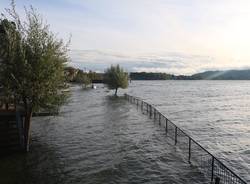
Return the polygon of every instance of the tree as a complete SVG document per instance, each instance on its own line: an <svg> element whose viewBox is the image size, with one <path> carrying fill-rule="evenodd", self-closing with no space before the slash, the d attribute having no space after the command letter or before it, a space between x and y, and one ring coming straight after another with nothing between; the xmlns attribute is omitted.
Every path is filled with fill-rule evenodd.
<svg viewBox="0 0 250 184"><path fill-rule="evenodd" d="M69 67L65 67L64 70L65 78L66 82L73 82L74 79L77 74L77 73L79 70L74 68L70 66Z"/></svg>
<svg viewBox="0 0 250 184"><path fill-rule="evenodd" d="M86 88L88 88L86 87L92 83L92 82L90 78L86 75L83 75L82 81L85 89Z"/></svg>
<svg viewBox="0 0 250 184"><path fill-rule="evenodd" d="M85 88L90 84L92 83L91 79L89 78L87 73L86 73L81 70L80 69L76 75L75 80L74 78L75 82L83 84Z"/></svg>
<svg viewBox="0 0 250 184"><path fill-rule="evenodd" d="M115 95L117 95L117 92L118 88L122 88L124 89L128 87L128 76L126 72L118 65L114 66L112 65L111 67L106 70L105 75L105 82L107 85L109 89L115 89Z"/></svg>
<svg viewBox="0 0 250 184"><path fill-rule="evenodd" d="M64 44L62 40L57 39L53 33L49 29L49 25L44 24L42 17L31 7L25 11L26 13L26 20L22 21L16 11L14 1L12 1L10 9L6 9L7 11L8 19L4 14L0 21L0 25L1 29L0 34L0 63L1 67L0 74L1 84L4 91L15 100L16 105L22 106L25 112L24 129L25 149L29 151L29 145L30 129L32 113L40 109L53 109L61 105L65 98L63 94L60 90L64 85L64 69L67 58L68 44Z"/></svg>
<svg viewBox="0 0 250 184"><path fill-rule="evenodd" d="M12 39L18 39L19 37L18 33L16 31L16 27L14 22L11 22L6 19L2 19L0 23L0 67L0 73L4 74L4 66L3 59L6 59L11 57L11 50L14 49L15 45L11 45L10 41L8 41L7 36L7 34L12 36ZM0 75L0 79L1 83L0 82L1 92L1 99L2 103L4 103L7 110L8 110L9 106L9 103L13 102L12 94L11 93L8 88L8 87L3 88L3 86L10 86L10 82L12 82L4 75Z"/></svg>

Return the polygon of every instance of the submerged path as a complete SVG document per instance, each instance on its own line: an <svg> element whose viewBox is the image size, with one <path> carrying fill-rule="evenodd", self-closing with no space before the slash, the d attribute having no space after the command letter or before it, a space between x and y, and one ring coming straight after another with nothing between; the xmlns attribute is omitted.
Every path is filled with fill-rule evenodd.
<svg viewBox="0 0 250 184"><path fill-rule="evenodd" d="M191 166L183 157L182 152L177 149L166 137L165 131L146 116L141 113L134 105L130 104L123 99L116 99L109 97L110 93L106 92L101 86L96 90L84 91L78 87L72 87L72 95L68 104L64 106L59 116L53 117L38 117L34 119L32 129L32 141L31 152L26 155L11 155L8 157L0 159L0 183L77 183L92 184L115 183L205 183L205 180L196 168Z"/></svg>

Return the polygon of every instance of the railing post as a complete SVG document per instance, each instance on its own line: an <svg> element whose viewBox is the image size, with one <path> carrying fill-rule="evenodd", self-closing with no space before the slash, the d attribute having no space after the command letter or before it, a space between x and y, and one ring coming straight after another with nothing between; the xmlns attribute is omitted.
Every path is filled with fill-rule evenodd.
<svg viewBox="0 0 250 184"><path fill-rule="evenodd" d="M150 105L150 118L152 118L152 105Z"/></svg>
<svg viewBox="0 0 250 184"><path fill-rule="evenodd" d="M167 134L168 132L168 119L166 117L166 125L165 130Z"/></svg>
<svg viewBox="0 0 250 184"><path fill-rule="evenodd" d="M177 127L175 127L175 146L177 143Z"/></svg>
<svg viewBox="0 0 250 184"><path fill-rule="evenodd" d="M148 115L148 104L146 104L147 109L146 107L147 113Z"/></svg>
<svg viewBox="0 0 250 184"><path fill-rule="evenodd" d="M189 136L189 153L188 160L190 164L191 161L191 138Z"/></svg>
<svg viewBox="0 0 250 184"><path fill-rule="evenodd" d="M151 118L151 107L152 106L148 105L149 111L149 118Z"/></svg>
<svg viewBox="0 0 250 184"><path fill-rule="evenodd" d="M215 179L215 184L220 184L220 179L221 178L217 177Z"/></svg>
<svg viewBox="0 0 250 184"><path fill-rule="evenodd" d="M213 183L214 175L214 157L212 155L212 168L211 172L212 170L211 175L211 183Z"/></svg>
<svg viewBox="0 0 250 184"><path fill-rule="evenodd" d="M155 108L153 108L153 119L155 119Z"/></svg>
<svg viewBox="0 0 250 184"><path fill-rule="evenodd" d="M154 111L154 119L155 121L156 112L155 108Z"/></svg>
<svg viewBox="0 0 250 184"><path fill-rule="evenodd" d="M159 112L159 125L161 125L161 114Z"/></svg>

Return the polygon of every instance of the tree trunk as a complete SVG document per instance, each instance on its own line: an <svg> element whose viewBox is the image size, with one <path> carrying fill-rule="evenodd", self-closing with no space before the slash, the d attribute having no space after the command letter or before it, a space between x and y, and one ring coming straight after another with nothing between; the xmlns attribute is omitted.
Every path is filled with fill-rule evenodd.
<svg viewBox="0 0 250 184"><path fill-rule="evenodd" d="M24 128L24 148L27 153L29 151L30 135L31 118L32 116L32 110L33 109L29 108L25 110L27 111L25 113Z"/></svg>
<svg viewBox="0 0 250 184"><path fill-rule="evenodd" d="M117 92L118 88L116 88L115 91L115 96L117 96Z"/></svg>

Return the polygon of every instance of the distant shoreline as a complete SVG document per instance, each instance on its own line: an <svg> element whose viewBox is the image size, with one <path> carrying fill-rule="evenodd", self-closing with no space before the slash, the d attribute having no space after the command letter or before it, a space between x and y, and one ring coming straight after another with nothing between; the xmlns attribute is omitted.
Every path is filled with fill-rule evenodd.
<svg viewBox="0 0 250 184"><path fill-rule="evenodd" d="M248 70L235 70L215 71L207 71L200 73L194 74L189 76L187 75L175 75L164 73L157 73L137 72L131 72L130 75L130 79L133 80L250 80L250 70L246 69Z"/></svg>

